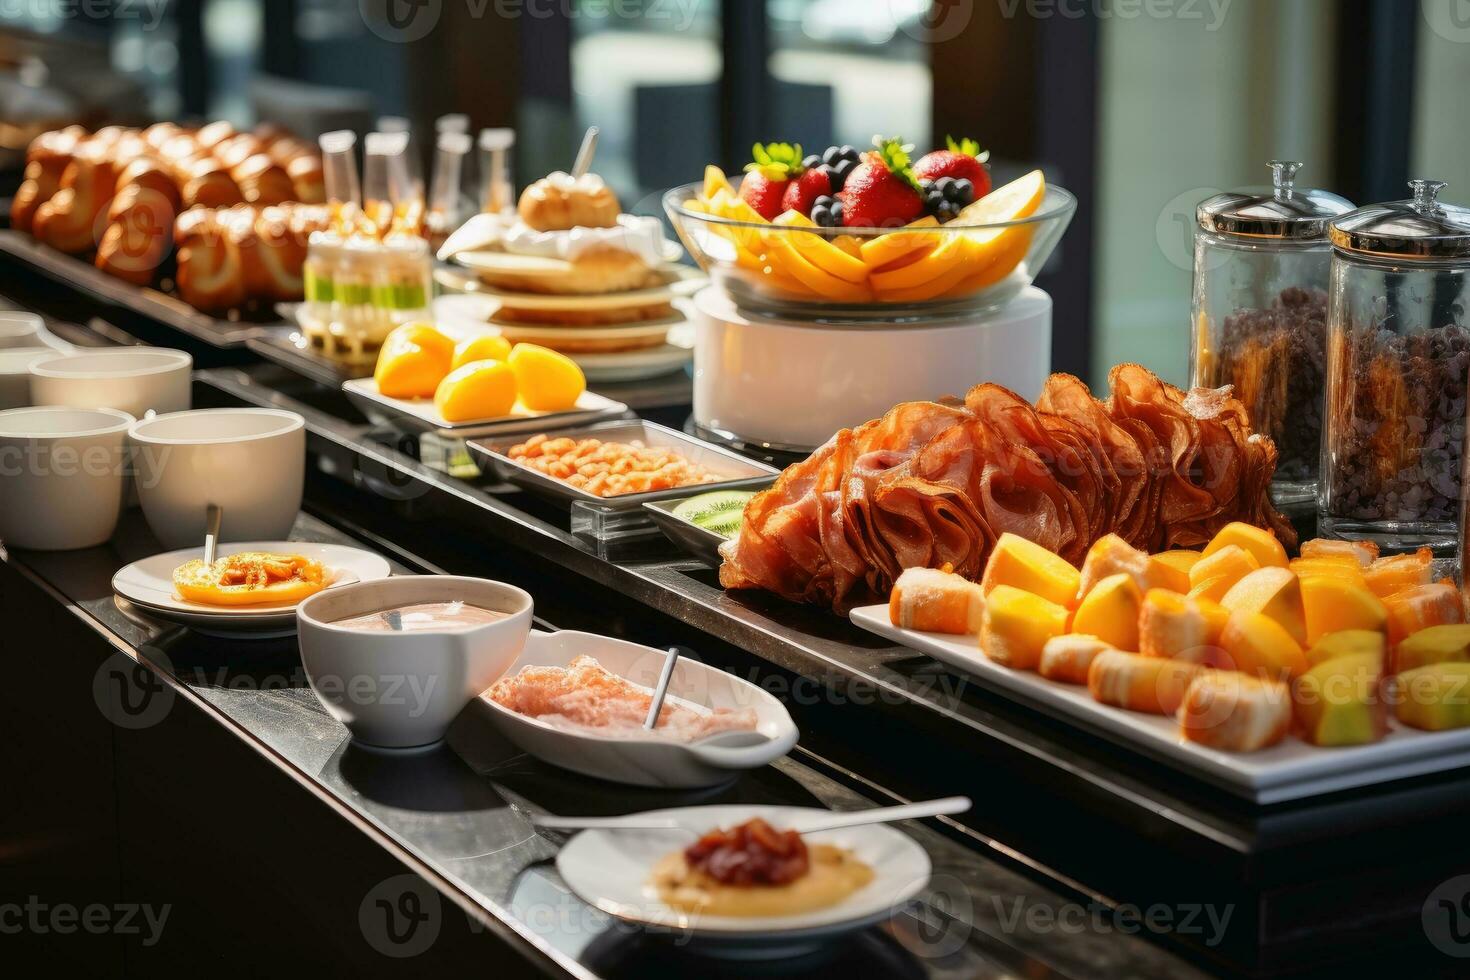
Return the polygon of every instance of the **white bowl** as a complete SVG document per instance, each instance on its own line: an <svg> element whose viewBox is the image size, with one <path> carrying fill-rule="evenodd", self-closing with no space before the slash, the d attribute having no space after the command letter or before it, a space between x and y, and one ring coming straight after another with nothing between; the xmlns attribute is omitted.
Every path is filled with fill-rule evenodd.
<svg viewBox="0 0 1470 980"><path fill-rule="evenodd" d="M38 360L55 356L56 350L50 347L32 346L28 347L7 347L0 350L0 410L31 406L29 366Z"/></svg>
<svg viewBox="0 0 1470 980"><path fill-rule="evenodd" d="M123 347L64 353L32 363L30 388L32 403L87 408L109 407L125 411L140 419L150 411L159 414L183 411L190 408L192 357L185 351L140 347Z"/></svg>
<svg viewBox="0 0 1470 980"><path fill-rule="evenodd" d="M302 659L310 684L328 711L348 728L354 739L368 745L386 748L415 748L438 743L464 706L503 675L524 648L532 620L533 598L525 591L507 584L475 578L452 576L404 576L340 587L314 595L297 606L297 623ZM341 620L404 605L454 600L512 614L506 618L460 631L370 632L335 625Z"/></svg>
<svg viewBox="0 0 1470 980"><path fill-rule="evenodd" d="M46 330L42 317L34 313L19 311L0 311L0 349L42 347L49 347L55 349L65 349L70 346Z"/></svg>
<svg viewBox="0 0 1470 980"><path fill-rule="evenodd" d="M764 766L787 754L798 740L798 730L782 702L758 686L690 658L680 658L670 681L668 699L693 708L754 708L758 735L765 737L752 745L723 746L680 742L653 735L600 736L572 730L515 712L493 701L487 694L482 699L491 707L493 724L501 734L530 754L559 767L598 778L635 785L670 788L708 787L728 782L742 771ZM611 673L651 690L657 683L667 652L623 640L576 631L532 634L521 657L507 673L514 675L524 666L567 667L577 656L590 655Z"/></svg>
<svg viewBox="0 0 1470 980"><path fill-rule="evenodd" d="M298 414L274 409L232 408L180 412L138 421L130 429L129 438L134 450L138 498L150 528L162 544L171 549L191 546L203 540L208 506L214 503L222 508L221 541L287 539L301 509L306 451L304 421Z"/></svg>
<svg viewBox="0 0 1470 980"><path fill-rule="evenodd" d="M0 411L0 539L10 546L40 550L69 550L95 546L111 538L121 509L126 472L126 434L133 417L114 409L76 409L65 407L34 407Z"/></svg>

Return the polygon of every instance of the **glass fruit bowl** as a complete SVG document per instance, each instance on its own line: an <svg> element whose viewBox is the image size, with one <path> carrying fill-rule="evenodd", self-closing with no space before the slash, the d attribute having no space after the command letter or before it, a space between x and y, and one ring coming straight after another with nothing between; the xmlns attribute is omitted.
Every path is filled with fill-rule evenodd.
<svg viewBox="0 0 1470 980"><path fill-rule="evenodd" d="M793 211L768 222L738 198L738 184L689 183L665 192L664 208L689 253L743 312L760 316L840 322L925 320L967 317L1001 308L1029 284L1048 259L1076 210L1076 197L1061 187L1045 184L1039 170L987 194L945 225L928 218L897 228L820 227ZM996 214L1022 216L999 220L974 220Z"/></svg>

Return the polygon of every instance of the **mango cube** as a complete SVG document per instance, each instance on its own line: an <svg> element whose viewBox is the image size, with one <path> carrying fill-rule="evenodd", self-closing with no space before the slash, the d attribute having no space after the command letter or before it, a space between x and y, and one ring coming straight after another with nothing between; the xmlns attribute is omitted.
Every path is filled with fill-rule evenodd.
<svg viewBox="0 0 1470 980"><path fill-rule="evenodd" d="M1264 614L1283 626L1298 644L1307 642L1307 634L1300 581L1294 573L1282 566L1267 566L1249 573L1239 580L1220 601L1220 605L1230 612L1255 612Z"/></svg>
<svg viewBox="0 0 1470 980"><path fill-rule="evenodd" d="M1387 732L1385 700L1382 695L1384 673L1382 658L1371 653L1359 653L1323 661L1312 667L1295 680L1293 691L1297 723L1304 739L1319 746L1359 745L1377 741Z"/></svg>
<svg viewBox="0 0 1470 980"><path fill-rule="evenodd" d="M1137 650L1139 638L1139 614L1142 598L1139 588L1132 576L1124 571L1101 580L1082 600L1073 616L1071 627L1073 632L1094 635L1116 648L1124 650Z"/></svg>
<svg viewBox="0 0 1470 980"><path fill-rule="evenodd" d="M1099 654L1113 648L1098 637L1074 633L1049 638L1043 648L1037 672L1048 679L1069 684L1086 684L1091 661Z"/></svg>
<svg viewBox="0 0 1470 980"><path fill-rule="evenodd" d="M1290 729L1293 715L1291 694L1287 686L1279 682L1253 678L1235 671L1203 671L1190 682L1177 713L1181 736L1186 740L1227 751L1249 752L1268 747L1281 741Z"/></svg>
<svg viewBox="0 0 1470 980"><path fill-rule="evenodd" d="M1220 602L1201 596L1193 597L1193 600L1205 618L1207 628L1206 639L1207 644L1218 646L1222 633L1231 613L1218 603Z"/></svg>
<svg viewBox="0 0 1470 980"><path fill-rule="evenodd" d="M1386 660L1387 646L1385 634L1381 631L1350 629L1327 634L1319 638L1306 653L1308 663L1313 666L1338 657L1361 654L1371 654L1381 661Z"/></svg>
<svg viewBox="0 0 1470 980"><path fill-rule="evenodd" d="M1239 547L1253 555L1260 567L1286 567L1288 562L1285 549L1271 531L1241 522L1230 522L1217 533L1203 550L1203 556L1207 558L1230 546Z"/></svg>
<svg viewBox="0 0 1470 980"><path fill-rule="evenodd" d="M1325 635L1347 630L1386 631L1388 612L1383 602L1365 586L1356 585L1346 579L1313 575L1300 581L1301 600L1304 607L1307 643L1314 644Z"/></svg>
<svg viewBox="0 0 1470 980"><path fill-rule="evenodd" d="M1041 597L1051 602L1070 608L1076 601L1080 583L1080 573L1071 564L1045 548L1010 532L1001 534L988 560L981 582L982 589L987 595L1000 585L1006 585Z"/></svg>
<svg viewBox="0 0 1470 980"><path fill-rule="evenodd" d="M1195 651L1208 644L1208 625L1198 603L1174 592L1155 587L1144 595L1138 622L1139 652L1147 656L1172 658Z"/></svg>
<svg viewBox="0 0 1470 980"><path fill-rule="evenodd" d="M1300 548L1301 559L1334 558L1345 558L1361 568L1367 568L1379 555L1378 543L1367 540L1341 540L1317 538L1304 542Z"/></svg>
<svg viewBox="0 0 1470 980"><path fill-rule="evenodd" d="M1190 595L1199 594L1218 602L1233 585L1246 575L1262 566L1251 552L1232 544L1204 556L1189 569Z"/></svg>
<svg viewBox="0 0 1470 980"><path fill-rule="evenodd" d="M1398 555L1374 560L1364 571L1365 582L1372 591L1382 598L1411 587L1428 584L1432 581L1432 555L1428 548L1421 548L1417 553Z"/></svg>
<svg viewBox="0 0 1470 980"><path fill-rule="evenodd" d="M1181 593L1188 592L1191 585L1189 577L1190 570L1202 557L1200 552L1191 550L1178 549L1149 555L1147 577L1149 587L1167 589Z"/></svg>
<svg viewBox="0 0 1470 980"><path fill-rule="evenodd" d="M1013 669L1032 670L1038 666L1042 650L1049 639L1067 632L1068 609L1064 606L1008 585L997 585L990 592L985 606L980 635L980 647L991 660Z"/></svg>
<svg viewBox="0 0 1470 980"><path fill-rule="evenodd" d="M1092 661L1088 676L1088 691L1097 702L1136 711L1170 715L1177 711L1191 680L1208 668L1186 661L1144 656L1139 654L1111 650L1099 653Z"/></svg>
<svg viewBox="0 0 1470 980"><path fill-rule="evenodd" d="M1390 644L1397 644L1405 638L1431 626L1461 623L1465 620L1460 592L1451 584L1438 582L1416 586L1391 594L1383 600L1388 613L1388 636Z"/></svg>
<svg viewBox="0 0 1470 980"><path fill-rule="evenodd" d="M1470 726L1470 661L1445 661L1416 668L1398 675L1395 713L1400 722L1415 728L1436 731Z"/></svg>
<svg viewBox="0 0 1470 980"><path fill-rule="evenodd" d="M1394 668L1397 673L1436 663L1451 661L1470 661L1470 624L1445 624L1427 628L1407 637L1399 643L1395 651Z"/></svg>
<svg viewBox="0 0 1470 980"><path fill-rule="evenodd" d="M1233 668L1251 675L1269 678L1286 679L1299 675L1309 668L1303 650L1287 629L1273 619L1259 612L1241 611L1231 613L1222 633L1220 642Z"/></svg>
<svg viewBox="0 0 1470 980"><path fill-rule="evenodd" d="M1140 592L1147 587L1148 555L1130 545L1116 534L1110 533L1100 538L1089 548L1081 569L1078 599L1083 599L1103 580L1120 573L1129 575L1136 583Z"/></svg>

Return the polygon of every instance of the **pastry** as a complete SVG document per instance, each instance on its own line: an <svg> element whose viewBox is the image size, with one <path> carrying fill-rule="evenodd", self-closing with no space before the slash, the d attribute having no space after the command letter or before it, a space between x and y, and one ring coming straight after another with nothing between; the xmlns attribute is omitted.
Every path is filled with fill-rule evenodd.
<svg viewBox="0 0 1470 980"><path fill-rule="evenodd" d="M110 274L138 285L150 285L172 247L172 234L177 208L177 200L141 182L126 186L113 200L108 211L108 222L95 257L95 265Z"/></svg>
<svg viewBox="0 0 1470 980"><path fill-rule="evenodd" d="M292 185L294 200L310 204L323 204L326 200L323 166L319 157L312 153L295 156L283 162L273 151L272 158L278 163L283 163Z"/></svg>
<svg viewBox="0 0 1470 980"><path fill-rule="evenodd" d="M178 247L177 260L177 284L181 298L203 312L222 313L243 304L246 298L245 282L238 251L228 239L226 221L229 209L194 208L182 213L175 225L175 239Z"/></svg>
<svg viewBox="0 0 1470 980"><path fill-rule="evenodd" d="M226 207L245 202L238 185L220 162L211 157L204 157L197 160L187 168L188 178L182 189L183 204L186 209L197 207L213 208Z"/></svg>
<svg viewBox="0 0 1470 980"><path fill-rule="evenodd" d="M529 186L519 199L518 212L521 220L530 228L537 231L562 231L579 227L608 228L616 226L620 213L620 205L617 198L597 175L587 174L577 178L563 172L555 172Z"/></svg>
<svg viewBox="0 0 1470 980"><path fill-rule="evenodd" d="M96 227L98 219L112 198L116 172L106 154L106 148L90 142L80 149L64 171L58 192L36 210L32 225L33 235L44 243L65 252L76 254L88 252L96 245L99 236Z"/></svg>
<svg viewBox="0 0 1470 980"><path fill-rule="evenodd" d="M294 199L294 190L292 182L285 169L263 153L256 153L230 168L230 173L246 202L261 207L282 203Z"/></svg>
<svg viewBox="0 0 1470 980"><path fill-rule="evenodd" d="M70 127L65 130L45 133L33 140L28 149L23 182L12 199L11 226L17 230L30 232L35 211L59 190L63 173L70 162L83 132L79 127Z"/></svg>

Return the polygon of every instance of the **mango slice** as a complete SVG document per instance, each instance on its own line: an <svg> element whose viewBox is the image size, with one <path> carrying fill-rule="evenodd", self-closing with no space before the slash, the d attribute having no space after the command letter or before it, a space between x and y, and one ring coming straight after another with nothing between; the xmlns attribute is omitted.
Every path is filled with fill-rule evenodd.
<svg viewBox="0 0 1470 980"><path fill-rule="evenodd" d="M1296 575L1283 566L1267 566L1248 573L1233 586L1220 601L1220 605L1230 612L1254 612L1264 614L1282 626L1299 645L1308 641L1300 582Z"/></svg>
<svg viewBox="0 0 1470 980"><path fill-rule="evenodd" d="M1252 678L1237 671L1203 671L1191 681L1177 712L1181 735L1185 740L1227 751L1248 752L1260 750L1280 742L1290 729L1293 715L1290 690L1285 684L1275 681Z"/></svg>
<svg viewBox="0 0 1470 980"><path fill-rule="evenodd" d="M586 389L586 379L581 367L571 358L561 352L530 343L520 343L515 345L507 361L514 374L521 402L525 407L534 411L562 411L574 407Z"/></svg>
<svg viewBox="0 0 1470 980"><path fill-rule="evenodd" d="M705 169L702 192L705 199L713 198L721 188L728 194L733 196L735 192L722 169L714 164L708 164Z"/></svg>
<svg viewBox="0 0 1470 980"><path fill-rule="evenodd" d="M1319 638L1306 653L1308 663L1313 666L1338 657L1361 654L1371 654L1381 661L1386 660L1387 644L1383 631L1350 629L1328 634Z"/></svg>
<svg viewBox="0 0 1470 980"><path fill-rule="evenodd" d="M859 259L852 256L816 232L804 234L793 234L786 237L800 254L820 269L834 276L852 283L863 283L868 275L868 267ZM815 223L809 218L794 210L786 210L773 221L774 225L794 227L815 228Z"/></svg>
<svg viewBox="0 0 1470 980"><path fill-rule="evenodd" d="M1088 686L1091 696L1098 702L1136 711L1169 715L1175 713L1182 701L1190 682L1206 668L1198 664L1113 650L1101 652L1092 660L1088 675Z"/></svg>
<svg viewBox="0 0 1470 980"><path fill-rule="evenodd" d="M1386 631L1388 612L1382 601L1365 586L1355 585L1349 579L1323 576L1311 576L1300 580L1300 593L1305 615L1307 643L1314 644L1325 635L1347 630Z"/></svg>
<svg viewBox="0 0 1470 980"><path fill-rule="evenodd" d="M1203 556L1208 557L1232 545L1240 547L1251 553L1261 567L1286 567L1288 563L1285 549L1271 531L1241 522L1230 522L1217 533L1203 550Z"/></svg>
<svg viewBox="0 0 1470 980"><path fill-rule="evenodd" d="M1208 644L1218 646L1225 626L1231 613L1216 601L1203 597L1193 597L1194 602L1204 616L1207 628L1206 637Z"/></svg>
<svg viewBox="0 0 1470 980"><path fill-rule="evenodd" d="M1139 617L1139 652L1147 656L1171 658L1189 654L1208 644L1208 625L1198 603L1174 592L1164 589L1154 588L1145 593Z"/></svg>
<svg viewBox="0 0 1470 980"><path fill-rule="evenodd" d="M1010 532L1005 532L1000 536L987 563L981 582L982 588L987 594L999 585L1008 585L1037 595L1065 607L1075 604L1080 582L1079 572L1071 564L1045 548Z"/></svg>
<svg viewBox="0 0 1470 980"><path fill-rule="evenodd" d="M1446 661L1416 668L1399 674L1396 680L1397 690L1395 713L1400 722L1415 728L1437 731L1470 726L1470 661Z"/></svg>
<svg viewBox="0 0 1470 980"><path fill-rule="evenodd" d="M1261 567L1254 554L1236 544L1227 544L1213 553L1204 555L1189 568L1190 595L1199 594L1218 602L1233 585L1247 574Z"/></svg>
<svg viewBox="0 0 1470 980"><path fill-rule="evenodd" d="M1451 584L1438 582L1411 587L1390 595L1383 600L1388 613L1388 634L1390 645L1397 644L1405 638L1431 626L1464 623L1464 613L1460 592Z"/></svg>
<svg viewBox="0 0 1470 980"><path fill-rule="evenodd" d="M1379 555L1379 549L1376 542L1364 540L1360 541L1325 539L1319 538L1304 542L1299 549L1302 559L1345 557L1362 568L1368 567Z"/></svg>
<svg viewBox="0 0 1470 980"><path fill-rule="evenodd" d="M1296 679L1292 690L1298 727L1304 739L1319 746L1337 746L1366 744L1379 740L1387 731L1385 699L1383 695L1383 659L1371 653L1359 653L1327 660L1312 667Z"/></svg>
<svg viewBox="0 0 1470 980"><path fill-rule="evenodd" d="M1432 580L1432 554L1426 547L1413 554L1398 555L1374 560L1364 571L1364 578L1369 588L1381 598L1414 586L1429 584Z"/></svg>
<svg viewBox="0 0 1470 980"><path fill-rule="evenodd" d="M922 249L932 249L942 236L934 234L924 234L916 229L939 227L939 223L934 216L926 216L897 231L868 239L861 244L861 259L870 270L876 270Z"/></svg>
<svg viewBox="0 0 1470 980"><path fill-rule="evenodd" d="M1199 551L1177 549L1149 556L1147 576L1149 587L1165 588L1180 593L1187 593L1191 586L1189 572L1202 556Z"/></svg>
<svg viewBox="0 0 1470 980"><path fill-rule="evenodd" d="M1110 532L1093 543L1086 555L1080 572L1079 599L1084 598L1103 579L1120 573L1129 574L1141 591L1147 588L1148 558L1147 554L1133 547L1116 534Z"/></svg>
<svg viewBox="0 0 1470 980"><path fill-rule="evenodd" d="M1070 633L1050 638L1043 647L1038 667L1038 673L1047 679L1070 684L1086 684L1091 663L1099 654L1113 648L1098 637L1075 633Z"/></svg>
<svg viewBox="0 0 1470 980"><path fill-rule="evenodd" d="M1117 649L1133 651L1138 649L1139 637L1139 615L1142 598L1138 585L1129 573L1118 573L1105 578L1089 591L1078 606L1072 621L1072 631L1096 636Z"/></svg>
<svg viewBox="0 0 1470 980"><path fill-rule="evenodd" d="M1451 661L1470 661L1470 624L1445 624L1429 627L1407 637L1399 643L1395 651L1394 668L1397 673L1436 663Z"/></svg>
<svg viewBox="0 0 1470 980"><path fill-rule="evenodd" d="M980 635L980 646L984 653L996 662L1013 669L1032 670L1038 666L1042 651L1047 641L1066 632L1068 612L1066 607L1009 585L997 585L987 595Z"/></svg>
<svg viewBox="0 0 1470 980"><path fill-rule="evenodd" d="M446 375L438 386L434 396L435 406L441 416L449 423L504 417L509 414L518 399L516 378L509 364L502 361L472 361Z"/></svg>
<svg viewBox="0 0 1470 980"><path fill-rule="evenodd" d="M455 342L427 323L408 323L394 329L383 342L375 367L374 376L381 394L389 397L410 399L433 397L440 382L451 370L455 349Z"/></svg>
<svg viewBox="0 0 1470 980"><path fill-rule="evenodd" d="M1287 679L1304 673L1308 666L1303 650L1287 629L1275 620L1259 612L1242 611L1231 613L1221 635L1220 642L1234 669L1255 676L1277 679Z"/></svg>
<svg viewBox="0 0 1470 980"><path fill-rule="evenodd" d="M512 345L503 337L497 334L482 334L461 341L455 348L451 366L453 370L473 361L488 360L506 361L511 353Z"/></svg>

